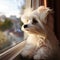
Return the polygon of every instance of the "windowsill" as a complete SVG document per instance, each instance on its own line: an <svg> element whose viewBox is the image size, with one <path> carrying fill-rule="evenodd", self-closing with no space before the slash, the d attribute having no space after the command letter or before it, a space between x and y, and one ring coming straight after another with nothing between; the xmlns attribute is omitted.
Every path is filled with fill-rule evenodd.
<svg viewBox="0 0 60 60"><path fill-rule="evenodd" d="M7 60L5 59L9 60L7 59L13 60L16 56L20 54L21 51L25 44L25 41L22 42L11 48L0 54L0 58L3 60Z"/></svg>

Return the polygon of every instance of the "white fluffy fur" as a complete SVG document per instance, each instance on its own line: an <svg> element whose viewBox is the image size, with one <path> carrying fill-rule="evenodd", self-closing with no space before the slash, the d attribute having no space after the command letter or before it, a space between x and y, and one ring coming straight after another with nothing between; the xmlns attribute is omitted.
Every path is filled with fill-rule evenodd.
<svg viewBox="0 0 60 60"><path fill-rule="evenodd" d="M22 21L24 24L22 27L22 30L28 34L28 37L26 41L26 45L25 46L21 52L21 55L25 57L27 56L31 58L32 57L36 60L43 59L47 59L48 57L52 57L56 52L57 54L58 48L58 42L54 34L51 30L51 28L50 30L48 25L47 27L47 21L46 23L47 19L46 21L47 15L50 13L48 12L52 10L47 7L45 8L44 6L40 6L39 8L33 11L30 11L29 14L25 14L23 15L21 19L22 19ZM33 24L32 25L32 21L34 17L38 22L39 23ZM24 28L24 25L26 24L29 26L26 28ZM25 12L27 13L29 11Z"/></svg>

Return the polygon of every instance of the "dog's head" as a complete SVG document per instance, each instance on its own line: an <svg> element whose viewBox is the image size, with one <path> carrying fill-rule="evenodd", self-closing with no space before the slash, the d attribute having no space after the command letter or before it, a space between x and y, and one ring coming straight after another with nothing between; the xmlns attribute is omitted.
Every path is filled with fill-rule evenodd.
<svg viewBox="0 0 60 60"><path fill-rule="evenodd" d="M31 34L39 34L45 30L45 28L44 24L48 23L47 22L47 16L51 10L50 9L46 7L46 9L44 6L40 6L39 8L33 11L31 10L29 11L28 9L24 15L23 13L23 17L22 15L21 19L24 24L22 27L22 29L23 31L28 33ZM28 12L29 12L29 13L28 14Z"/></svg>

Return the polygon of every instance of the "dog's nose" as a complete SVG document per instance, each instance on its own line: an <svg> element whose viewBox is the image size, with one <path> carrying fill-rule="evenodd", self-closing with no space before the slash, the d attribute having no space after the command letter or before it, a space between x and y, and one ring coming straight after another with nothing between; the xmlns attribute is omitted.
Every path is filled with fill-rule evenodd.
<svg viewBox="0 0 60 60"><path fill-rule="evenodd" d="M29 25L24 25L24 28L27 28L28 26Z"/></svg>

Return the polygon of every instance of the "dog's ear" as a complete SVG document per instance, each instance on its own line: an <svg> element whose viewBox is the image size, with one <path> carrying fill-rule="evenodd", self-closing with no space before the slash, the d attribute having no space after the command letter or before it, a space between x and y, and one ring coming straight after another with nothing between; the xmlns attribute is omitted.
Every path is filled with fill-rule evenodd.
<svg viewBox="0 0 60 60"><path fill-rule="evenodd" d="M30 16L33 10L32 8L26 8L24 11L24 12L21 17L21 21L25 24L27 24L29 20L29 16Z"/></svg>
<svg viewBox="0 0 60 60"><path fill-rule="evenodd" d="M53 19L54 14L53 13L49 13L47 16L47 26L48 26L52 29L50 30L54 30L54 17Z"/></svg>
<svg viewBox="0 0 60 60"><path fill-rule="evenodd" d="M26 16L24 14L22 17L21 15L21 21L24 23L22 24L27 24L28 22L28 20Z"/></svg>
<svg viewBox="0 0 60 60"><path fill-rule="evenodd" d="M47 7L41 6L37 9L37 10L39 14L40 19L42 22L46 24L47 22L47 16L53 11Z"/></svg>

